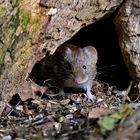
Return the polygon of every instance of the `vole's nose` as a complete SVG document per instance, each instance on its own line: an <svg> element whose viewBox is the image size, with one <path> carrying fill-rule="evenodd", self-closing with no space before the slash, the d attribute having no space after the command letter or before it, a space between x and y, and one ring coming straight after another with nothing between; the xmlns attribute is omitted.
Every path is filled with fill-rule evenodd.
<svg viewBox="0 0 140 140"><path fill-rule="evenodd" d="M83 84L87 82L88 80L88 76L84 75L79 75L75 77L75 82L78 84Z"/></svg>

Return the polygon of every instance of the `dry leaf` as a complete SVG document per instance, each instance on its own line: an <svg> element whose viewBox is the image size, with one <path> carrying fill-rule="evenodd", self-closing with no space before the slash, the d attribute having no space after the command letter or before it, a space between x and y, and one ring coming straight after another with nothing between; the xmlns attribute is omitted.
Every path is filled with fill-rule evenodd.
<svg viewBox="0 0 140 140"><path fill-rule="evenodd" d="M103 108L95 107L97 108L92 108L89 112L88 118L91 118L89 119L94 118L98 118L103 115L106 115L107 114L109 109L107 108Z"/></svg>
<svg viewBox="0 0 140 140"><path fill-rule="evenodd" d="M23 81L22 85L19 85L19 92L18 92L20 97L22 101L24 101L30 98L34 99L37 98L36 94L34 94L38 92L42 94L42 95L49 89L46 87L40 86L33 82L34 81L28 80L29 81L26 80L24 81Z"/></svg>
<svg viewBox="0 0 140 140"><path fill-rule="evenodd" d="M66 100L62 100L60 103L63 105L68 105L68 104L70 101L70 99L64 99Z"/></svg>

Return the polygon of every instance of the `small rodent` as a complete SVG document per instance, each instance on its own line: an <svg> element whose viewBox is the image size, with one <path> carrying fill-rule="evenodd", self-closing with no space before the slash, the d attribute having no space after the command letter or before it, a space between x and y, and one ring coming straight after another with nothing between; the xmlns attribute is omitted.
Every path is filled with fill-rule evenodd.
<svg viewBox="0 0 140 140"><path fill-rule="evenodd" d="M95 77L97 72L96 69L97 57L97 53L96 49L92 46L85 46L84 48L80 48L74 45L73 45L65 43L58 47L54 53L54 54L44 58L35 65L30 75L30 78L39 85L42 86L47 85L54 86L61 90L65 87L83 88L86 92L86 95L89 100L94 101L95 101L96 97L95 96L91 94L91 90L93 83L93 81Z"/></svg>
<svg viewBox="0 0 140 140"><path fill-rule="evenodd" d="M97 72L96 69L97 57L97 53L96 49L92 46L87 46L83 48L78 48L77 46L69 44L64 44L58 47L53 55L54 56L56 57L59 63L62 63L59 65L64 67L64 71L62 68L61 73L62 75L66 75L62 83L62 88L65 87L75 87L82 88L86 91L86 95L89 100L94 101L96 100L96 98L93 94L92 96L91 90L93 83L93 81L95 77ZM59 70L57 71L59 75ZM67 66L65 65L68 64ZM58 66L57 68L59 68Z"/></svg>

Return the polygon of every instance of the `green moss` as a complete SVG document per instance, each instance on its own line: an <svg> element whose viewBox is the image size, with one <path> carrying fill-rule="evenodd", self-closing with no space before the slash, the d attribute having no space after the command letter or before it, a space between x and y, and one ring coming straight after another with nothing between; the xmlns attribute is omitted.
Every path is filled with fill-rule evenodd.
<svg viewBox="0 0 140 140"><path fill-rule="evenodd" d="M3 62L4 60L4 59L7 49L10 45L12 41L12 40L14 37L14 33L15 29L11 28L8 28L5 32L5 39L3 40L4 44L1 48L0 46L0 63L5 63Z"/></svg>
<svg viewBox="0 0 140 140"><path fill-rule="evenodd" d="M19 61L17 62L22 63L23 60L24 62L25 58L26 60L29 53L30 53L32 48L31 47L31 41L29 40L24 40L24 42L20 42L22 43L17 45L21 46L25 46L20 49L19 48L19 52L18 50L15 56L15 61Z"/></svg>
<svg viewBox="0 0 140 140"><path fill-rule="evenodd" d="M20 25L23 30L26 28L27 30L27 26L33 26L31 25L39 23L39 18L37 17L32 18L31 15L31 13L27 11L23 10L25 9L20 9L19 15Z"/></svg>
<svg viewBox="0 0 140 140"><path fill-rule="evenodd" d="M30 138L33 140L43 140L44 138L40 135L35 135Z"/></svg>
<svg viewBox="0 0 140 140"><path fill-rule="evenodd" d="M3 63L4 57L5 57L4 48L0 48L0 63Z"/></svg>
<svg viewBox="0 0 140 140"><path fill-rule="evenodd" d="M9 47L11 43L14 38L15 30L16 29L11 26L10 29L8 26L5 30L5 32L3 40L4 43L5 44L0 47L0 62L3 63L4 58L8 47Z"/></svg>
<svg viewBox="0 0 140 140"><path fill-rule="evenodd" d="M12 28L8 28L5 33L5 41L4 39L5 46L9 46L14 38L15 30L15 28L10 27Z"/></svg>
<svg viewBox="0 0 140 140"><path fill-rule="evenodd" d="M0 16L1 20L4 20L1 22L5 22L2 24L4 24L3 35L4 33L2 40L4 44L0 44L0 63L4 63L4 60L7 49L8 48L11 46L11 43L14 38L15 30L16 30L15 23L17 22L14 16L12 16L12 18L8 23L6 19L5 20L6 15L5 17L7 11L6 7L8 7L1 4L0 7Z"/></svg>
<svg viewBox="0 0 140 140"><path fill-rule="evenodd" d="M35 24L39 23L39 18L35 17L37 18L33 18L31 21L31 24Z"/></svg>
<svg viewBox="0 0 140 140"><path fill-rule="evenodd" d="M31 16L29 12L25 11L22 9L21 8L19 14L20 26L24 29L25 29L30 21L30 16Z"/></svg>
<svg viewBox="0 0 140 140"><path fill-rule="evenodd" d="M0 17L3 17L5 15L6 11L6 7L4 5L0 5Z"/></svg>

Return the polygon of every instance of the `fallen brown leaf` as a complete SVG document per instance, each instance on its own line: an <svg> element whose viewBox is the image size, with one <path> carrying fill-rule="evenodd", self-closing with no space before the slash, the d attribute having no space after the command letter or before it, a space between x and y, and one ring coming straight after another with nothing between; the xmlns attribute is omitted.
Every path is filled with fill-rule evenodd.
<svg viewBox="0 0 140 140"><path fill-rule="evenodd" d="M35 83L31 80L24 80L22 84L23 85L19 85L19 90L18 88L19 92L18 92L20 97L22 101L24 101L30 98L35 99L37 98L36 94L37 92L41 93L42 96L45 92L46 92L48 88L46 87L40 86Z"/></svg>
<svg viewBox="0 0 140 140"><path fill-rule="evenodd" d="M100 117L100 116L108 114L108 110L110 110L108 108L104 108L96 107L97 108L93 108L89 111L88 118L92 119L95 118L93 119L98 118Z"/></svg>

